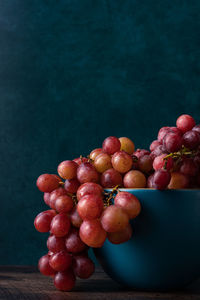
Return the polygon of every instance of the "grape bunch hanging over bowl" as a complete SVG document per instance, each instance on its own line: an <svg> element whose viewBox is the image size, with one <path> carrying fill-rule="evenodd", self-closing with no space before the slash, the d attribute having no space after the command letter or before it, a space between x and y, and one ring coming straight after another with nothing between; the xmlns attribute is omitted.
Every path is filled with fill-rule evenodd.
<svg viewBox="0 0 200 300"><path fill-rule="evenodd" d="M129 222L138 216L141 210L140 201L132 194L127 189L152 188L161 190L168 189L200 188L200 125L196 125L194 119L188 115L181 115L176 122L176 127L163 127L159 130L157 139L150 144L150 151L145 149L136 149L133 141L126 137L119 138L112 136L108 137L104 140L101 148L94 149L87 157L80 157L73 160L66 160L60 163L57 170L58 174L42 174L37 178L37 188L44 193L44 201L49 209L37 215L34 222L35 228L40 232L50 232L47 242L48 253L40 258L38 265L40 272L44 275L53 277L55 288L64 291L70 291L74 286L77 277L87 279L93 274L95 267L87 252L90 247L97 248L102 247L106 239L115 244L123 243L132 238L132 227ZM111 188L111 192L104 191Z"/></svg>

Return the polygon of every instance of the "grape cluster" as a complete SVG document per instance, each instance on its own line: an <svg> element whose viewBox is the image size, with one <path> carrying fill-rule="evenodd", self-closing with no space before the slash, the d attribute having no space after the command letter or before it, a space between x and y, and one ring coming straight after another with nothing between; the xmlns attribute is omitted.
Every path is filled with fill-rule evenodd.
<svg viewBox="0 0 200 300"><path fill-rule="evenodd" d="M87 157L80 157L73 160L67 160L60 163L57 168L58 175L50 174L40 175L37 180L37 188L44 193L44 202L51 208L37 215L34 222L35 228L40 232L51 232L47 241L48 253L40 258L38 266L42 274L53 277L55 287L60 290L69 291L75 286L76 277L88 279L94 272L94 264L88 256L89 247L97 248L102 247L107 237L111 243L118 244L128 241L132 235L132 228L130 221L138 216L141 210L140 202L135 196L127 191L119 190L119 188L148 188L165 189L196 188L200 187L200 125L196 125L194 119L188 115L182 115L177 119L176 127L162 127L159 131L157 139L150 144L150 151L143 149L135 149L134 143L127 137L118 138L111 136L105 139L101 148L94 149ZM110 193L104 189L111 189Z"/></svg>

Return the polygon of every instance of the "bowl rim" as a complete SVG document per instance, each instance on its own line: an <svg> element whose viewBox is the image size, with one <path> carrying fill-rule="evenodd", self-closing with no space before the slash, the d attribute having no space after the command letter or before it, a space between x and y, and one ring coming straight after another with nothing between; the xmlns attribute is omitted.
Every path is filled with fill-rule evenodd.
<svg viewBox="0 0 200 300"><path fill-rule="evenodd" d="M148 191L165 192L177 192L181 191L181 192L185 191L188 192L193 191L200 192L200 188L198 189L194 188L196 189L170 189L160 190L153 188L120 188L119 186L118 190L123 191ZM112 188L104 188L105 191L111 191L114 189Z"/></svg>

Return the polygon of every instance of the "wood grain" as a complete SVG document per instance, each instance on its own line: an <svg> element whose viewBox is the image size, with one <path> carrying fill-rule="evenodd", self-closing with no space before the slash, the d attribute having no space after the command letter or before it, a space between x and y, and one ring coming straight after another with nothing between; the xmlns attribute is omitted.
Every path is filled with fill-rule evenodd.
<svg viewBox="0 0 200 300"><path fill-rule="evenodd" d="M164 300L181 300L192 299L196 300L200 299L200 280L183 291L181 291L170 293L160 293L132 291L123 288L111 280L101 269L97 269L94 275L89 280L77 280L76 286L72 292L62 292L56 291L52 283L52 279L39 274L35 266L0 266L0 300L36 300L40 299L43 300L59 300L66 299L70 300L77 299L75 300L110 299L122 300L126 299L141 300L155 299Z"/></svg>

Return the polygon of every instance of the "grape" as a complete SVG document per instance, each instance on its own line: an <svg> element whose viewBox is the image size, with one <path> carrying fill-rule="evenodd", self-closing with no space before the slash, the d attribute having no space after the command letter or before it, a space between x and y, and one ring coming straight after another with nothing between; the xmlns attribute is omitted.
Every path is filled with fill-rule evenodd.
<svg viewBox="0 0 200 300"><path fill-rule="evenodd" d="M84 220L80 227L80 229L79 234L82 241L86 244L91 247L97 248L102 247L103 243L104 244L106 237L106 231L102 228L101 223L99 219L95 219L93 220Z"/></svg>
<svg viewBox="0 0 200 300"><path fill-rule="evenodd" d="M193 132L194 131L198 132L200 135L200 124L197 125L192 128Z"/></svg>
<svg viewBox="0 0 200 300"><path fill-rule="evenodd" d="M58 237L62 237L69 233L70 225L70 220L66 213L60 213L59 214L55 216L52 220L50 228L51 233Z"/></svg>
<svg viewBox="0 0 200 300"><path fill-rule="evenodd" d="M187 160L184 160L180 168L180 172L185 175L187 175L191 177L196 175L198 171L198 168L194 162L190 159L185 159Z"/></svg>
<svg viewBox="0 0 200 300"><path fill-rule="evenodd" d="M58 166L58 173L60 176L61 177L65 179L72 179L76 177L77 167L78 169L78 164L76 162L68 160L61 162Z"/></svg>
<svg viewBox="0 0 200 300"><path fill-rule="evenodd" d="M200 133L196 132L198 131L191 130L189 131L187 131L183 136L183 142L184 146L190 149L195 149L199 144L200 146Z"/></svg>
<svg viewBox="0 0 200 300"><path fill-rule="evenodd" d="M60 251L60 252L53 254L49 259L49 263L53 270L54 269L56 271L64 271L68 269L72 263L72 256L68 253L65 251Z"/></svg>
<svg viewBox="0 0 200 300"><path fill-rule="evenodd" d="M114 204L118 207L121 207L126 213L130 219L132 219L139 215L139 214L141 210L141 206L139 200L132 194L128 192L122 191L123 192L118 192L114 200Z"/></svg>
<svg viewBox="0 0 200 300"><path fill-rule="evenodd" d="M79 181L75 178L75 179L66 180L64 186L65 189L67 193L73 194L76 193L80 185Z"/></svg>
<svg viewBox="0 0 200 300"><path fill-rule="evenodd" d="M132 167L133 163L133 159L132 159L131 155L130 155L124 151L117 151L119 152L115 152L115 153L112 157L112 165L115 170L121 173L125 173L129 171Z"/></svg>
<svg viewBox="0 0 200 300"><path fill-rule="evenodd" d="M104 211L101 217L101 222L103 229L107 232L114 232L123 230L128 224L129 222L129 218L127 214L122 208L115 205L109 205Z"/></svg>
<svg viewBox="0 0 200 300"><path fill-rule="evenodd" d="M50 199L50 193L44 193L43 199L44 197L44 203L45 201L46 205L50 206L49 199L50 201L49 197Z"/></svg>
<svg viewBox="0 0 200 300"><path fill-rule="evenodd" d="M159 145L161 146L156 147L151 153L150 155L153 160L156 159L154 158L164 153L165 151L163 150L165 150L163 146L164 145Z"/></svg>
<svg viewBox="0 0 200 300"><path fill-rule="evenodd" d="M72 270L71 269L67 269L69 270L63 272L59 272L55 275L54 280L54 284L56 288L62 291L70 291L74 287L76 280L75 276Z"/></svg>
<svg viewBox="0 0 200 300"><path fill-rule="evenodd" d="M175 152L179 150L180 150L181 147L183 143L183 139L181 135L176 133L170 132L166 134L164 138L163 143L164 146L168 152Z"/></svg>
<svg viewBox="0 0 200 300"><path fill-rule="evenodd" d="M85 162L88 162L88 158L84 157L78 157L80 158L76 158L72 160L79 165L80 165Z"/></svg>
<svg viewBox="0 0 200 300"><path fill-rule="evenodd" d="M68 235L65 243L67 251L73 253L79 253L87 249L87 247L85 243L81 240L79 236L79 232L78 229L74 228L72 228L72 229Z"/></svg>
<svg viewBox="0 0 200 300"><path fill-rule="evenodd" d="M171 175L170 177L170 173L166 170L162 169L160 169L156 171L155 172L153 176L152 183L153 188L155 188L161 190L165 189L168 185L170 181Z"/></svg>
<svg viewBox="0 0 200 300"><path fill-rule="evenodd" d="M93 160L94 161L97 156L102 153L102 149L100 148L96 148L98 149L95 149L91 152L89 156L91 160Z"/></svg>
<svg viewBox="0 0 200 300"><path fill-rule="evenodd" d="M49 206L54 209L55 209L55 203L57 198L63 195L67 195L67 193L65 189L61 187L54 190L54 191L50 193L49 202Z"/></svg>
<svg viewBox="0 0 200 300"><path fill-rule="evenodd" d="M137 170L132 170L125 174L123 181L125 189L126 188L145 188L146 186L146 178L143 173Z"/></svg>
<svg viewBox="0 0 200 300"><path fill-rule="evenodd" d="M156 147L160 146L161 144L162 143L157 140L155 140L151 143L150 147L150 151L154 151Z"/></svg>
<svg viewBox="0 0 200 300"><path fill-rule="evenodd" d="M77 211L77 209L75 206L74 208L70 214L70 220L73 226L79 228L82 223L82 220L79 215Z"/></svg>
<svg viewBox="0 0 200 300"><path fill-rule="evenodd" d="M57 237L53 235L50 235L47 241L47 247L52 253L56 253L66 249L65 246L65 238L61 237Z"/></svg>
<svg viewBox="0 0 200 300"><path fill-rule="evenodd" d="M113 168L106 170L101 176L101 185L104 187L108 188L112 188L118 185L122 185L122 178L121 174L117 171L114 169Z"/></svg>
<svg viewBox="0 0 200 300"><path fill-rule="evenodd" d="M59 182L62 180L52 174L43 174L38 177L36 184L38 188L41 192L49 193L53 191L54 190L59 187Z"/></svg>
<svg viewBox="0 0 200 300"><path fill-rule="evenodd" d="M79 255L81 256L75 256L73 260L73 270L76 276L80 278L85 279L89 278L94 272L95 270L95 266L93 262L90 258L83 256Z"/></svg>
<svg viewBox="0 0 200 300"><path fill-rule="evenodd" d="M48 254L43 256L39 259L38 266L38 268L41 273L46 276L51 276L55 274L55 272L51 267L49 263L49 258Z"/></svg>
<svg viewBox="0 0 200 300"><path fill-rule="evenodd" d="M153 165L153 163L152 159L150 155L145 155L141 157L138 160L138 164L139 170L145 173L149 173L152 169Z"/></svg>
<svg viewBox="0 0 200 300"><path fill-rule="evenodd" d="M163 127L159 130L157 140L158 138L158 141L162 143L164 137L168 132L170 127L166 126L164 127Z"/></svg>
<svg viewBox="0 0 200 300"><path fill-rule="evenodd" d="M102 187L98 184L91 182L87 182L89 183L85 183L80 186L77 192L77 199L80 200L83 196L88 195L97 195L102 196L103 192L103 191Z"/></svg>
<svg viewBox="0 0 200 300"><path fill-rule="evenodd" d="M182 135L183 134L181 130L179 128L175 127L169 127L169 129L168 134L169 132L178 133L176 134Z"/></svg>
<svg viewBox="0 0 200 300"><path fill-rule="evenodd" d="M71 211L74 205L74 203L71 196L67 195L62 195L56 199L55 204L56 211L60 213L63 213L67 212L66 213Z"/></svg>
<svg viewBox="0 0 200 300"><path fill-rule="evenodd" d="M103 152L107 153L111 155L120 150L121 146L121 144L118 138L117 138L113 136L109 136L111 137L107 137L104 141L102 147Z"/></svg>
<svg viewBox="0 0 200 300"><path fill-rule="evenodd" d="M46 211L39 213L36 217L34 221L34 225L37 231L45 233L43 232L49 232L50 228L50 225L53 218L53 215L50 213Z"/></svg>
<svg viewBox="0 0 200 300"><path fill-rule="evenodd" d="M100 217L101 214L103 209L103 201L101 196L97 195L86 195L80 199L77 206L77 210L81 218L81 219L85 220L86 219L90 220L91 219L95 219L99 217Z"/></svg>
<svg viewBox="0 0 200 300"><path fill-rule="evenodd" d="M179 172L172 172L171 174L171 178L170 182L168 186L168 189L183 189L188 187L189 183L188 177L185 175Z"/></svg>
<svg viewBox="0 0 200 300"><path fill-rule="evenodd" d="M77 177L80 183L93 182L98 183L99 179L99 175L95 168L91 163L87 162L83 163L78 167L77 173Z"/></svg>
<svg viewBox="0 0 200 300"><path fill-rule="evenodd" d="M153 175L155 174L152 174L148 177L147 182L147 188L153 188Z"/></svg>
<svg viewBox="0 0 200 300"><path fill-rule="evenodd" d="M144 149L138 149L132 154L135 156L139 159L141 157L145 155L149 155L150 153L148 150Z"/></svg>
<svg viewBox="0 0 200 300"><path fill-rule="evenodd" d="M108 233L108 239L111 243L116 244L120 244L125 242L129 240L130 240L130 239L132 235L132 228L130 224L129 224L125 227L126 228L122 230L117 232L112 232Z"/></svg>
<svg viewBox="0 0 200 300"><path fill-rule="evenodd" d="M50 209L50 210L43 211L49 213L52 217L52 218L57 215L57 213L54 209Z"/></svg>
<svg viewBox="0 0 200 300"><path fill-rule="evenodd" d="M112 168L111 159L110 155L109 155L106 153L102 153L100 154L95 158L94 162L94 166L99 173L102 173L108 169Z"/></svg>
<svg viewBox="0 0 200 300"><path fill-rule="evenodd" d="M195 121L190 115L184 114L179 117L178 118L176 122L177 127L184 133L192 129L195 125Z"/></svg>
<svg viewBox="0 0 200 300"><path fill-rule="evenodd" d="M119 139L121 146L120 150L123 151L124 151L129 154L133 154L134 150L135 150L135 146L134 144L129 138L125 137L123 137L119 138Z"/></svg>
<svg viewBox="0 0 200 300"><path fill-rule="evenodd" d="M165 166L166 170L170 171L173 167L173 161L172 157L168 157L165 161L164 158L165 158L167 154L165 153L166 154L162 154L156 157L153 162L153 166L154 170L158 170L164 168Z"/></svg>

